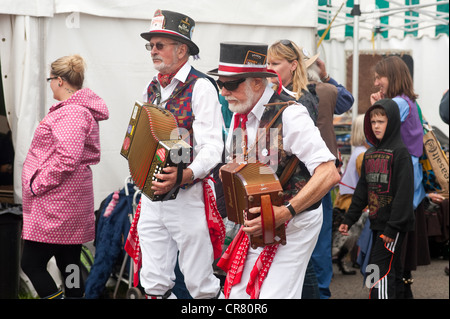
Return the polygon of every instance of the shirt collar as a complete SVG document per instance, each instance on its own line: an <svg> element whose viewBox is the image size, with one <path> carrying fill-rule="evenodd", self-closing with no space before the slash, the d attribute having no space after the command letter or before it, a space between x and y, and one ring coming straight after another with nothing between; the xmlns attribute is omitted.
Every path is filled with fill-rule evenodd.
<svg viewBox="0 0 450 319"><path fill-rule="evenodd" d="M176 79L179 81L184 83L186 80L188 76L191 69L189 62L186 62L177 73L174 78L175 79Z"/></svg>
<svg viewBox="0 0 450 319"><path fill-rule="evenodd" d="M267 85L263 94L256 104L252 109L250 113L251 114L259 121L260 121L265 109L265 105L267 104L274 93L275 93L272 88L268 85Z"/></svg>

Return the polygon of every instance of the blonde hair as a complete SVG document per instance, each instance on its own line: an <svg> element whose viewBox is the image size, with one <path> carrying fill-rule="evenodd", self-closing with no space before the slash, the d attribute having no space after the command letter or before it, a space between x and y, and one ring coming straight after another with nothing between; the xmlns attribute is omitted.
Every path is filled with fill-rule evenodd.
<svg viewBox="0 0 450 319"><path fill-rule="evenodd" d="M61 57L54 61L51 65L51 74L60 77L66 81L72 86L80 90L83 85L84 80L85 64L84 59L80 55L76 54L74 55Z"/></svg>
<svg viewBox="0 0 450 319"><path fill-rule="evenodd" d="M288 40L282 40L276 42L270 46L268 50L268 54L275 59L284 59L290 62L297 61L297 66L293 73L292 77L293 91L296 95L297 100L303 95L302 90L308 90L307 86L308 82L305 63L304 62L304 56L302 52L298 46L293 42ZM291 43L288 45L282 44L281 41L288 41ZM274 87L275 91L279 85L275 85Z"/></svg>
<svg viewBox="0 0 450 319"><path fill-rule="evenodd" d="M359 114L354 121L352 126L351 137L350 141L351 145L355 147L358 146L362 146L366 142L366 138L364 132L364 114Z"/></svg>

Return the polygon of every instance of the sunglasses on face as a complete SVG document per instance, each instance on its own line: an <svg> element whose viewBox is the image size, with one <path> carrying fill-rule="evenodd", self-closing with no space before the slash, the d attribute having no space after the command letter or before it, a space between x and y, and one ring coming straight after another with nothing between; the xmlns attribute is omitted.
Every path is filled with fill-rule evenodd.
<svg viewBox="0 0 450 319"><path fill-rule="evenodd" d="M172 45L177 45L179 44L174 42L170 43L164 43L159 42L155 43L147 43L146 42L145 47L148 51L152 51L152 50L155 46L158 51L159 51L163 50L165 46Z"/></svg>
<svg viewBox="0 0 450 319"><path fill-rule="evenodd" d="M220 89L224 88L229 91L233 91L237 89L241 83L243 83L246 79L247 78L243 78L236 80L223 82L219 80L216 81Z"/></svg>

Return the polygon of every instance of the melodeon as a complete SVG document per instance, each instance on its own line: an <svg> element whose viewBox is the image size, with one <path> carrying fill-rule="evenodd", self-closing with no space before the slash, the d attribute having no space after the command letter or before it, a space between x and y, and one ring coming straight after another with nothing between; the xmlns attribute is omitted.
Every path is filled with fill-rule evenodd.
<svg viewBox="0 0 450 319"><path fill-rule="evenodd" d="M182 172L185 163L189 163L191 146L179 138L177 122L173 114L169 111L147 103L141 103L137 101L134 106L120 154L128 160L130 173L134 183L147 197L153 201L160 201L176 198L181 180ZM167 193L162 195L155 195L153 190L151 189L152 181L156 180L155 174L162 173L162 169L168 166L177 166L178 170L177 185Z"/></svg>
<svg viewBox="0 0 450 319"><path fill-rule="evenodd" d="M261 216L263 231L263 235L257 236L250 236L250 240L252 248L261 247L268 245L279 244L286 244L285 224L275 227L274 215L272 205L281 206L283 203L283 190L277 176L270 167L259 162L254 163L231 163L224 165L221 169L222 180L228 219L243 226L245 219L252 220L260 215L249 213L249 209L253 207L261 207Z"/></svg>

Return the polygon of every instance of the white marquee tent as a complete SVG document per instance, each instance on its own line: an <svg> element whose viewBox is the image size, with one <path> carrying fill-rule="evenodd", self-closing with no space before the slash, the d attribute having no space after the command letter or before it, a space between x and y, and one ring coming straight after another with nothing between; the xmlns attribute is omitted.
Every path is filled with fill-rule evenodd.
<svg viewBox="0 0 450 319"><path fill-rule="evenodd" d="M128 174L127 163L119 153L134 101L141 99L144 88L155 74L150 57L139 34L147 30L154 12L159 9L183 12L197 21L193 39L200 48L200 60L190 61L197 69L205 72L218 66L219 43L223 41L245 41L271 43L280 39L290 39L314 53L318 42L317 30L324 30L340 8L342 3L346 3L333 23L328 36L318 48L330 74L339 82L346 84L346 58L349 53L361 51L372 52L407 51L414 58L414 83L424 115L435 126L447 133L448 128L439 117L438 106L442 94L449 86L448 0L439 2L448 6L446 18L436 14L436 5L425 7L421 5L436 3L436 0L411 0L417 6L400 12L401 1L384 1L388 9L378 7L382 0L347 1L337 0L318 1L306 0L253 1L247 0L198 0L189 2L174 0L0 0L0 56L2 81L8 121L12 131L15 150L15 197L17 202L21 202L21 169L36 126L54 102L51 91L44 79L48 76L50 62L61 56L79 53L85 58L88 67L85 84L105 99L110 111L110 119L101 124L102 161L93 168L96 206L111 192L122 187ZM356 20L349 14L353 4L361 2L362 15L358 17L359 41L352 39L347 32ZM390 33L372 42L373 28L376 24ZM418 12L411 17L422 27L405 23L404 14L412 9ZM436 22L447 27L447 33L438 35L434 31ZM417 34L404 36L404 26L418 29ZM387 23L379 17L394 15ZM358 70L369 77L374 76L367 70Z"/></svg>
<svg viewBox="0 0 450 319"><path fill-rule="evenodd" d="M15 202L21 202L21 169L36 126L54 102L51 91L45 80L48 75L50 63L61 56L79 53L86 59L87 67L85 85L105 99L110 111L110 120L101 123L102 160L99 165L93 166L96 207L109 193L122 187L129 173L126 161L119 153L134 102L141 99L143 90L155 74L149 54L144 47L145 42L139 34L148 30L153 13L158 9L177 11L187 14L197 22L193 39L200 48L200 59L190 62L198 69L205 72L217 67L219 58L219 43L223 41L245 41L271 43L282 38L301 40L305 47L314 48L317 22L317 2L304 1L278 0L275 5L273 1L230 0L226 1L208 0L185 1L173 0L0 0L0 58L7 117L12 131L15 150Z"/></svg>

